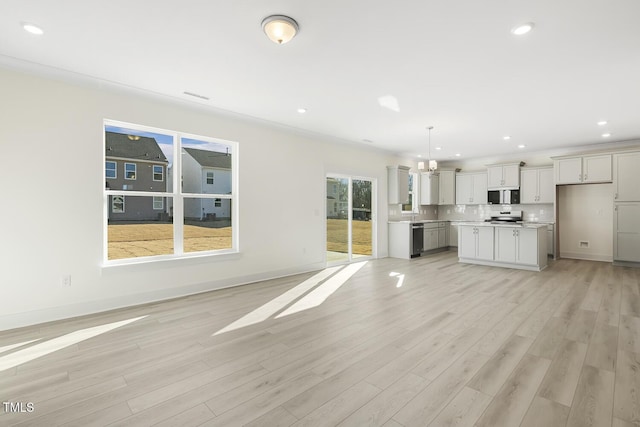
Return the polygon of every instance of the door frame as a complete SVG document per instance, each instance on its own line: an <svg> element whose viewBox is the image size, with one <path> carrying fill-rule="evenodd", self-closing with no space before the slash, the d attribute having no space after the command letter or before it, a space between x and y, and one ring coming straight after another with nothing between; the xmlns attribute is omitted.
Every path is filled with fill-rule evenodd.
<svg viewBox="0 0 640 427"><path fill-rule="evenodd" d="M325 211L323 224L324 228L323 232L324 240L324 261L325 265L342 265L354 262L353 255L353 244L352 240L353 236L353 180L369 181L371 184L371 242L371 255L362 255L357 258L358 261L378 258L377 257L378 252L377 247L377 236L378 232L377 227L377 178L339 173L332 173L326 172L324 178L324 199ZM326 211L327 189L327 178L348 179L348 194L347 203L348 207L347 218L348 224L347 228L348 232L348 252L346 261L330 262L327 259L327 218Z"/></svg>

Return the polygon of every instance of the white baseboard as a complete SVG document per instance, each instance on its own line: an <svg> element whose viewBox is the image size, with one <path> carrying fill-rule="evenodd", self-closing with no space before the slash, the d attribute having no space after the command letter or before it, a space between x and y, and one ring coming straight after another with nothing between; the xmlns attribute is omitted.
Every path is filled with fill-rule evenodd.
<svg viewBox="0 0 640 427"><path fill-rule="evenodd" d="M93 314L176 298L238 286L251 284L260 281L273 279L320 270L326 267L323 262L308 265L273 271L190 285L181 287L162 289L136 294L100 300L91 301L31 311L0 316L0 331L12 329Z"/></svg>
<svg viewBox="0 0 640 427"><path fill-rule="evenodd" d="M588 254L572 252L560 252L560 258L564 258L595 261L610 262L614 261L612 255L596 254Z"/></svg>

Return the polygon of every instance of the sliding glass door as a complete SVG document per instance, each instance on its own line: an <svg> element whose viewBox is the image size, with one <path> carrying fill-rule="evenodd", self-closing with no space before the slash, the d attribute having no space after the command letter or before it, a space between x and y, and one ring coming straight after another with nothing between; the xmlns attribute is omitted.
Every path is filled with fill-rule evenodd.
<svg viewBox="0 0 640 427"><path fill-rule="evenodd" d="M326 238L327 264L335 264L348 263L355 259L373 256L374 240L374 221L375 217L374 206L374 183L372 179L337 175L328 175L326 179Z"/></svg>

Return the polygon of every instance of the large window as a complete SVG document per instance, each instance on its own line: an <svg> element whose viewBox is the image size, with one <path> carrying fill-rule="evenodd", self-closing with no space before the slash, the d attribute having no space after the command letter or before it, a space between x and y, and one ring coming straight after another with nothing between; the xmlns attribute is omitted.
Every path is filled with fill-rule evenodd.
<svg viewBox="0 0 640 427"><path fill-rule="evenodd" d="M145 259L154 260L195 255L237 252L236 202L237 192L237 143L217 139L110 121L105 121L105 169L106 185L104 190L105 210L105 263L125 263ZM123 174L119 179L115 171L122 166ZM214 182L209 182L209 174L217 176Z"/></svg>

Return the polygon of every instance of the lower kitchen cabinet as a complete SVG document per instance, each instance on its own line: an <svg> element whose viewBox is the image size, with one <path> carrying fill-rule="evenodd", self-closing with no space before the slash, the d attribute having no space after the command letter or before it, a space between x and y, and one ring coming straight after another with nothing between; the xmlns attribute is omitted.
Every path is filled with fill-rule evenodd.
<svg viewBox="0 0 640 427"><path fill-rule="evenodd" d="M495 230L495 260L501 262L517 263L533 265L537 264L538 260L538 242L537 229L531 229L504 227L497 227Z"/></svg>
<svg viewBox="0 0 640 427"><path fill-rule="evenodd" d="M476 225L467 224L459 226L458 234L459 238L458 253L460 262L493 266L523 269L536 271L540 271L547 266L547 224L542 224L531 226L504 226Z"/></svg>
<svg viewBox="0 0 640 427"><path fill-rule="evenodd" d="M465 258L483 260L494 260L494 232L493 227L475 226L459 226L459 243L458 248L460 257Z"/></svg>
<svg viewBox="0 0 640 427"><path fill-rule="evenodd" d="M424 223L424 236L423 251L429 251L435 249L448 247L447 230L448 222L439 222L435 223Z"/></svg>
<svg viewBox="0 0 640 427"><path fill-rule="evenodd" d="M616 203L614 209L614 249L613 253L614 261L631 262L640 263L640 202L630 203Z"/></svg>

